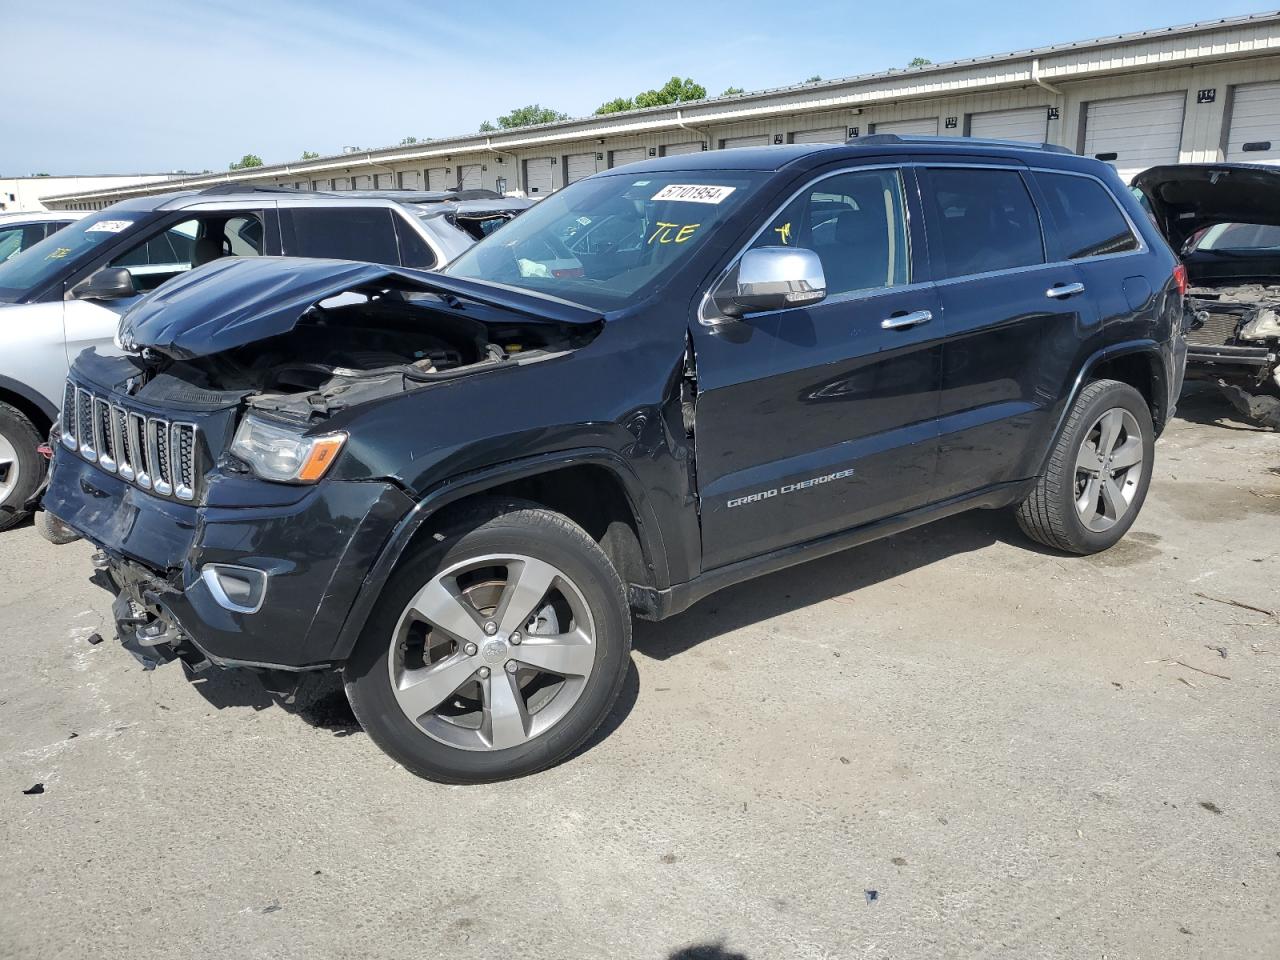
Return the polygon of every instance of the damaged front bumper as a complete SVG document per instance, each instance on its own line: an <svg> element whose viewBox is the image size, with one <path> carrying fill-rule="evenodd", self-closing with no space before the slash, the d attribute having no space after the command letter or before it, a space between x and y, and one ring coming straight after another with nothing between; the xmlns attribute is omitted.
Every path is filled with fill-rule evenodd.
<svg viewBox="0 0 1280 960"><path fill-rule="evenodd" d="M284 502L252 506L193 506L159 499L61 450L53 462L44 508L98 548L93 580L114 595L113 612L122 644L148 668L178 658L194 669L206 664L292 670L313 669L335 662L338 637L358 590L395 523L412 507L412 501L394 485L378 481L326 481L311 487L273 487L269 492Z"/></svg>

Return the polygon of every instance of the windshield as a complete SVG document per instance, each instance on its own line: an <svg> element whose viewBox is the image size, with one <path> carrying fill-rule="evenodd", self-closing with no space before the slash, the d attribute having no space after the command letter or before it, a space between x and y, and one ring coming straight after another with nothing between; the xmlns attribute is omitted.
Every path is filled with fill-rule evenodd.
<svg viewBox="0 0 1280 960"><path fill-rule="evenodd" d="M740 171L705 171L613 176L584 179L548 197L460 256L444 270L446 274L527 289L598 309L612 309L654 289L680 267L753 192L768 175Z"/></svg>
<svg viewBox="0 0 1280 960"><path fill-rule="evenodd" d="M1268 252L1280 250L1280 226L1238 223L1225 223L1216 225L1203 232L1195 242L1193 249L1223 252Z"/></svg>
<svg viewBox="0 0 1280 960"><path fill-rule="evenodd" d="M107 209L88 216L60 230L0 265L0 300L15 301L52 281L62 272L86 258L92 257L96 250L111 242L121 233L154 216L150 212Z"/></svg>

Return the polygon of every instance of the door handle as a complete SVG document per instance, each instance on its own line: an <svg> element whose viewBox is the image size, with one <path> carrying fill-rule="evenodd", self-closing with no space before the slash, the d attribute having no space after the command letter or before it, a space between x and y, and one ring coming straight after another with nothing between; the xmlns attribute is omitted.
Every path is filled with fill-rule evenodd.
<svg viewBox="0 0 1280 960"><path fill-rule="evenodd" d="M928 310L920 310L912 312L894 315L882 320L881 327L886 330L905 329L925 323L932 319L932 312Z"/></svg>
<svg viewBox="0 0 1280 960"><path fill-rule="evenodd" d="M1069 297L1084 292L1085 288L1084 284L1079 282L1075 282L1063 285L1051 287L1046 292L1046 296L1050 298L1059 299Z"/></svg>

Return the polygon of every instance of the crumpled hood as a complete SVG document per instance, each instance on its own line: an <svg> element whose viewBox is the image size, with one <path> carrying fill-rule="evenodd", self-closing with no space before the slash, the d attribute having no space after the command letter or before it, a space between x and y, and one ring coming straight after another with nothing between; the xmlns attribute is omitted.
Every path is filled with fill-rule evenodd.
<svg viewBox="0 0 1280 960"><path fill-rule="evenodd" d="M323 300L348 292L370 295L395 291L452 295L535 319L572 324L598 323L599 314L559 300L520 293L492 285L413 270L359 262L278 257L221 258L169 281L124 313L119 328L120 343L130 350L148 348L179 360L210 355L289 332L306 312Z"/></svg>
<svg viewBox="0 0 1280 960"><path fill-rule="evenodd" d="M1200 230L1219 223L1233 222L1272 225L1280 225L1280 168L1253 164L1220 163L1216 164L1181 164L1152 167L1134 178L1133 185L1145 195L1161 229L1175 251L1181 251L1187 240Z"/></svg>

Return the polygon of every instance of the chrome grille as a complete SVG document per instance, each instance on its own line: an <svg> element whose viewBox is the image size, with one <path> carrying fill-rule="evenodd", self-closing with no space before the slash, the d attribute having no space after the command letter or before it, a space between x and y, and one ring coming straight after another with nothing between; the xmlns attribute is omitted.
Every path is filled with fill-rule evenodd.
<svg viewBox="0 0 1280 960"><path fill-rule="evenodd" d="M195 499L200 474L197 463L199 455L198 429L194 424L153 417L112 402L110 398L96 395L68 381L64 395L62 444L85 459L143 489L153 490L157 495L189 501Z"/></svg>

